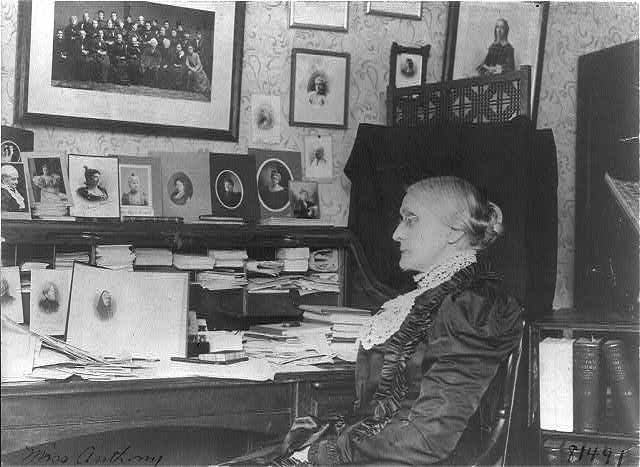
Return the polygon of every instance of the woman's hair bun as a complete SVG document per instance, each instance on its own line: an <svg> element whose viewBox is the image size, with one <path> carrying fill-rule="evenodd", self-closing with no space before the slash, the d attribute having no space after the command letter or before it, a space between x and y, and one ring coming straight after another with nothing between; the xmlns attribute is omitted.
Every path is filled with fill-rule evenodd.
<svg viewBox="0 0 640 467"><path fill-rule="evenodd" d="M489 201L487 204L488 217L484 237L481 243L483 248L485 248L492 244L504 231L502 209L494 203Z"/></svg>

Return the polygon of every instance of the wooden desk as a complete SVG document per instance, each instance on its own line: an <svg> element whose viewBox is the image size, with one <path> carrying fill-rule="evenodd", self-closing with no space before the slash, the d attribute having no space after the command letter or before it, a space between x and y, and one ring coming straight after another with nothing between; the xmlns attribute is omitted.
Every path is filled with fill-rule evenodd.
<svg viewBox="0 0 640 467"><path fill-rule="evenodd" d="M278 374L273 382L255 382L192 378L91 382L85 381L40 383L25 385L1 385L2 416L1 433L3 455L32 446L88 435L131 429L151 429L163 427L198 427L248 431L274 437L286 433L297 414L306 415L330 406L347 411L355 398L353 365L332 365L322 372Z"/></svg>

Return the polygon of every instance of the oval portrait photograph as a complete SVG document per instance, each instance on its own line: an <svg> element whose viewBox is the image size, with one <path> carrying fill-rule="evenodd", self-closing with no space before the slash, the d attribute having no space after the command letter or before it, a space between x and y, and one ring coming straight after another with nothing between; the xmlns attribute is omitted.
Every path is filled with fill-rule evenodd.
<svg viewBox="0 0 640 467"><path fill-rule="evenodd" d="M177 205L184 205L193 197L193 184L190 178L184 172L175 172L169 179L167 185L167 191L172 202Z"/></svg>
<svg viewBox="0 0 640 467"><path fill-rule="evenodd" d="M236 209L241 205L244 195L244 189L240 178L233 170L223 170L218 175L215 183L216 189L216 193L218 200L222 206L228 209Z"/></svg>
<svg viewBox="0 0 640 467"><path fill-rule="evenodd" d="M257 180L258 196L261 204L268 210L274 212L280 212L286 209L289 205L289 182L294 178L291 170L281 159L271 158L264 161L257 170Z"/></svg>
<svg viewBox="0 0 640 467"><path fill-rule="evenodd" d="M21 162L21 152L19 146L14 142L10 140L5 140L7 141L2 142L1 147L2 156L1 157L2 162Z"/></svg>

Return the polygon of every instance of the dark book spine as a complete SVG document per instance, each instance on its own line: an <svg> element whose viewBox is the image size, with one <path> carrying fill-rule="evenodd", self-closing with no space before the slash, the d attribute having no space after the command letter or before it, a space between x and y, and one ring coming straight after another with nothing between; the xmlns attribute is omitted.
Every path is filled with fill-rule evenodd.
<svg viewBox="0 0 640 467"><path fill-rule="evenodd" d="M631 372L625 357L624 346L622 341L618 340L608 340L603 346L603 352L607 370L608 378L612 393L615 413L621 424L620 428L627 432L637 432L639 428L639 411L638 388L633 382Z"/></svg>
<svg viewBox="0 0 640 467"><path fill-rule="evenodd" d="M587 339L579 339L574 342L573 355L574 421L574 431L590 433L598 431L600 426L602 401L601 367L600 362L602 339L591 340Z"/></svg>

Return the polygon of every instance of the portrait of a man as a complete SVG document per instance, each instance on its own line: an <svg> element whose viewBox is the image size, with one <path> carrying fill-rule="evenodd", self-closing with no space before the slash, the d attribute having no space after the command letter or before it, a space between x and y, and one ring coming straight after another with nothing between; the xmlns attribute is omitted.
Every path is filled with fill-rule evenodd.
<svg viewBox="0 0 640 467"><path fill-rule="evenodd" d="M226 209L236 209L241 204L243 196L243 186L240 178L236 173L231 170L224 170L218 175L216 183L216 192L219 201Z"/></svg>
<svg viewBox="0 0 640 467"><path fill-rule="evenodd" d="M332 153L332 140L331 136L309 136L305 138L305 159L304 157L305 178L309 179L318 180L322 179L325 180L332 178L332 168L333 164Z"/></svg>

